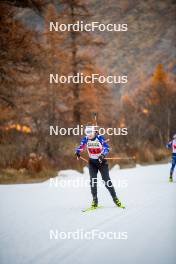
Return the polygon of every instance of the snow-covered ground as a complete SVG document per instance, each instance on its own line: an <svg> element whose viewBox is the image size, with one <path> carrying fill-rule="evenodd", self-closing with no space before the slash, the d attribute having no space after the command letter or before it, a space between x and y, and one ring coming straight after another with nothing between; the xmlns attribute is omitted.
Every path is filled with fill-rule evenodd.
<svg viewBox="0 0 176 264"><path fill-rule="evenodd" d="M108 192L104 186L100 184L98 189L99 197L99 203L105 207L91 212L84 213L80 210L89 206L91 202L91 197L89 188L86 184L89 178L86 168L83 175L73 170L61 171L58 178L53 182L48 181L40 184L16 185L0 185L0 264L23 264L27 263L42 264L70 264L74 263L79 264L99 263L103 264L108 263L133 264L170 264L175 263L176 255L176 233L175 229L176 221L176 175L174 183L168 183L169 168L170 164L143 167L139 166L132 169L119 170L117 166L111 170L110 175L115 185L118 195L127 208L125 210L115 207ZM86 235L87 231L98 234L105 234L106 238L101 240L98 235L88 239L74 239L72 233L69 239L63 239L64 235L68 237L68 231ZM106 235L110 232L118 234L120 239L111 239ZM82 186L75 186L79 184Z"/></svg>

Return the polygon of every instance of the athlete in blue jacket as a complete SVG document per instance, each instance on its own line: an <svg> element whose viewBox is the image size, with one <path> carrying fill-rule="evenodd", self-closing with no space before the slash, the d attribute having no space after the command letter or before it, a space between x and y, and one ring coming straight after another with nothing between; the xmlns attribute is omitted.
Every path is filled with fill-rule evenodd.
<svg viewBox="0 0 176 264"><path fill-rule="evenodd" d="M109 152L109 147L103 136L99 135L95 126L87 126L85 130L86 136L81 140L81 144L80 145L76 150L76 154L79 159L80 155L83 150L87 147L87 149L89 157L89 165L90 181L91 191L93 198L92 207L95 208L98 206L97 187L97 174L99 170L106 187L110 193L112 197L114 202L118 207L125 208L117 197L116 193L109 176L109 170L107 161L105 158Z"/></svg>
<svg viewBox="0 0 176 264"><path fill-rule="evenodd" d="M165 146L168 148L172 150L172 163L170 171L170 176L169 181L172 182L173 182L173 175L174 169L176 165L176 133L173 137L173 139Z"/></svg>

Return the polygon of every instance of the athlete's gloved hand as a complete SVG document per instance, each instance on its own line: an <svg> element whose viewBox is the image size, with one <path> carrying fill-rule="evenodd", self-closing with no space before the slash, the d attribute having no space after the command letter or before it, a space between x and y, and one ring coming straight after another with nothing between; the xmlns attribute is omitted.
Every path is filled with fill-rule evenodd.
<svg viewBox="0 0 176 264"><path fill-rule="evenodd" d="M101 164L103 161L105 157L105 155L103 154L101 154L98 159L99 163Z"/></svg>
<svg viewBox="0 0 176 264"><path fill-rule="evenodd" d="M77 157L78 160L80 157L80 153L79 152L75 152L75 154Z"/></svg>

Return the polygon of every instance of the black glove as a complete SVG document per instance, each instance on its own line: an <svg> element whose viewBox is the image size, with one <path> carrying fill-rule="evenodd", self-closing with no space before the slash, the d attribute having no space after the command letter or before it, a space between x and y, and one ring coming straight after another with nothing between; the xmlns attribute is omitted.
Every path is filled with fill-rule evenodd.
<svg viewBox="0 0 176 264"><path fill-rule="evenodd" d="M101 165L105 157L105 155L101 154L98 159L98 160Z"/></svg>
<svg viewBox="0 0 176 264"><path fill-rule="evenodd" d="M80 153L76 152L75 154L79 160L80 157Z"/></svg>

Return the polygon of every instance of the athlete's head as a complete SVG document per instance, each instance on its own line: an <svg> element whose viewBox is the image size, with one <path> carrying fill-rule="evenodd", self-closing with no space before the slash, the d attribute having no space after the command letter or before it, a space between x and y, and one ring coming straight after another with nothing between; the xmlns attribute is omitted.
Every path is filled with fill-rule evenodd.
<svg viewBox="0 0 176 264"><path fill-rule="evenodd" d="M173 137L173 139L176 139L176 134L174 134Z"/></svg>
<svg viewBox="0 0 176 264"><path fill-rule="evenodd" d="M97 127L95 126L86 126L85 131L85 133L89 139L93 139L96 135L97 131Z"/></svg>

